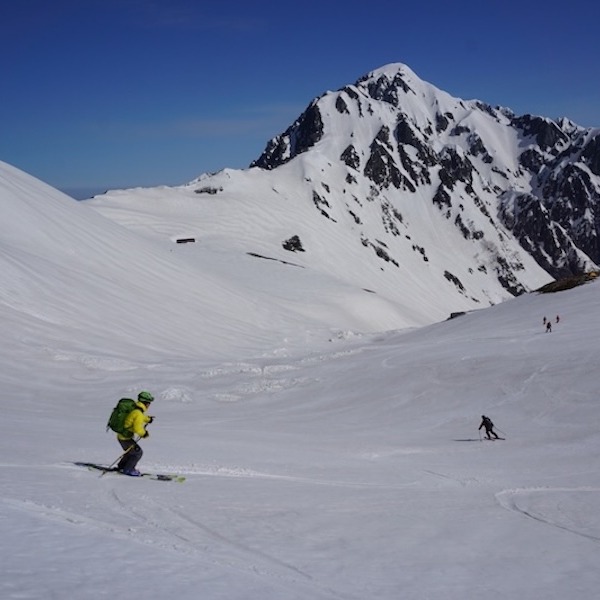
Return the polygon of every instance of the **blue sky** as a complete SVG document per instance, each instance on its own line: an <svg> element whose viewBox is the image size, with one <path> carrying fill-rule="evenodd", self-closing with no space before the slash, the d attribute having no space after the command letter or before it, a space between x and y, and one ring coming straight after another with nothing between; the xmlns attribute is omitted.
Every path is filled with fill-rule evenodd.
<svg viewBox="0 0 600 600"><path fill-rule="evenodd" d="M288 127L314 97L353 82L369 71L391 62L404 62L423 79L456 96L509 107L518 114L531 113L552 117L567 116L582 126L600 126L600 9L594 0L572 0L558 9L543 1L486 0L453 2L439 0L407 3L397 0L142 0L4 0L0 22L0 158L63 190L183 184L204 172L230 167L243 169L262 152L268 140Z"/></svg>

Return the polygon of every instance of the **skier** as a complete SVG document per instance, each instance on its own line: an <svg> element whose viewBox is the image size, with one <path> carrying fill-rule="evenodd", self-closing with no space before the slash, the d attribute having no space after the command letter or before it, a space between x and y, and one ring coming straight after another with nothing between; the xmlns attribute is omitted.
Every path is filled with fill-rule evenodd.
<svg viewBox="0 0 600 600"><path fill-rule="evenodd" d="M143 391L138 394L136 406L126 417L124 423L126 434L117 433L117 440L125 452L122 456L117 466L118 470L126 475L133 476L141 476L140 471L136 467L143 454L142 448L138 444L133 438L135 434L141 438L146 438L150 436L146 429L146 425L153 422L154 417L146 415L149 406L154 399L151 393Z"/></svg>
<svg viewBox="0 0 600 600"><path fill-rule="evenodd" d="M490 418L482 414L482 421L478 429L480 430L483 428L485 428L486 435L488 439L492 439L490 435L493 435L495 439L500 439L493 429L494 425Z"/></svg>
<svg viewBox="0 0 600 600"><path fill-rule="evenodd" d="M548 321L546 325L546 332L552 332L552 325L551 321Z"/></svg>

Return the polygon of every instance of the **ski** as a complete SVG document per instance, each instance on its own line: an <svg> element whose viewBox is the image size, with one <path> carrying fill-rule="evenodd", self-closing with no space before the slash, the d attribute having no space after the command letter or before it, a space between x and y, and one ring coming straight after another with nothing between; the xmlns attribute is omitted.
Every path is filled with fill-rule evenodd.
<svg viewBox="0 0 600 600"><path fill-rule="evenodd" d="M484 438L488 441L504 440L506 439L502 437L499 437L495 438Z"/></svg>
<svg viewBox="0 0 600 600"><path fill-rule="evenodd" d="M185 476L170 474L159 474L142 472L140 477L159 481L174 481L180 483L184 482L187 478ZM80 462L74 462L76 466L84 467L91 471L101 471L105 473L116 473L114 474L130 477L120 472L116 467L111 468L94 463Z"/></svg>
<svg viewBox="0 0 600 600"><path fill-rule="evenodd" d="M140 477L161 481L174 481L180 483L184 482L187 478L185 476L170 474L162 474L146 473L142 473Z"/></svg>

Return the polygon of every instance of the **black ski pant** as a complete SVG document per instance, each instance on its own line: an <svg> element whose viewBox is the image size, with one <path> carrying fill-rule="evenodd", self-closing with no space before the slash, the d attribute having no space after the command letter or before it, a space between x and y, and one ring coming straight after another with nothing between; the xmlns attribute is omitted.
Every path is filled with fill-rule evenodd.
<svg viewBox="0 0 600 600"><path fill-rule="evenodd" d="M125 453L120 460L117 466L118 470L133 470L142 457L143 453L142 448L132 439L127 439L123 440L119 439L118 440Z"/></svg>

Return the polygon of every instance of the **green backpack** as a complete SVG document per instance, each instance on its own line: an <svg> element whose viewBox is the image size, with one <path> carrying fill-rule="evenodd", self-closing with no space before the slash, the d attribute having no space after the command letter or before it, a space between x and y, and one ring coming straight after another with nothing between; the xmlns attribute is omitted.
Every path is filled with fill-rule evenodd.
<svg viewBox="0 0 600 600"><path fill-rule="evenodd" d="M124 424L126 417L135 409L139 409L135 400L128 398L121 398L113 410L109 418L107 425L107 431L110 429L119 434L128 436L131 432L124 428Z"/></svg>

